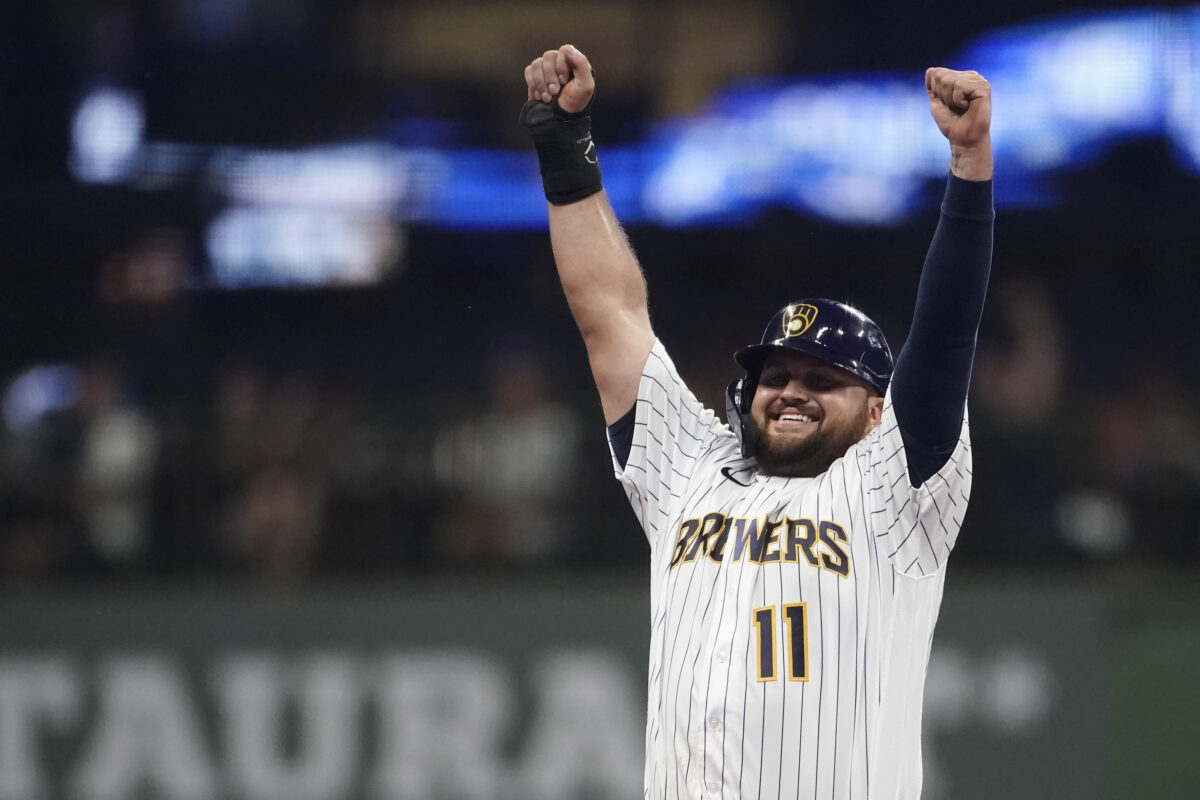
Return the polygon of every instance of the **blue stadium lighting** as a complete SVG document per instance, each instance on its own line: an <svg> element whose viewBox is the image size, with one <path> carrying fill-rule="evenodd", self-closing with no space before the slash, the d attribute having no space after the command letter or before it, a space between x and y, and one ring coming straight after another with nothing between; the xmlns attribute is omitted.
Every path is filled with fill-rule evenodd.
<svg viewBox="0 0 1200 800"><path fill-rule="evenodd" d="M379 282L394 263L403 243L403 235L386 215L298 206L252 205L227 208L209 225L205 242L214 285L225 288L274 287L289 288L324 286L368 286Z"/></svg>
<svg viewBox="0 0 1200 800"><path fill-rule="evenodd" d="M71 168L79 180L91 183L125 183L149 190L202 171L229 211L217 218L209 235L210 255L229 259L217 274L253 281L272 263L294 263L301 284L319 278L325 268L263 243L286 241L271 231L294 230L295 220L326 212L345 223L328 227L323 258L348 258L356 281L373 271L363 266L388 251L390 234L371 233L380 215L396 226L413 223L456 229L536 229L547 221L532 150L466 149L444 144L446 121L406 118L393 127L405 133L394 141L339 143L297 151L250 150L234 147L209 150L183 143L144 142L140 99L128 91L102 86L84 98L74 118ZM629 225L685 226L750 224L769 208L784 208L845 225L890 225L902 222L919 206L926 186L946 174L945 142L929 124L921 74L861 74L750 80L726 88L697 113L660 123L641 143L601 149L605 186L621 219ZM1000 209L1053 205L1058 175L1096 162L1115 146L1137 138L1165 137L1184 171L1200 175L1200 8L1178 10L1132 9L1107 13L1080 13L993 31L978 38L944 66L977 69L993 83L996 109L992 138L997 160L996 201Z"/></svg>
<svg viewBox="0 0 1200 800"><path fill-rule="evenodd" d="M71 364L55 363L30 367L12 379L3 392L2 411L5 424L12 433L20 433L34 427L43 420L68 408L75 403L79 395L81 380L78 368Z"/></svg>
<svg viewBox="0 0 1200 800"><path fill-rule="evenodd" d="M1166 132L1179 158L1187 164L1193 173L1200 174L1200 6L1180 14L1166 41L1164 58L1166 72L1173 77L1167 100Z"/></svg>
<svg viewBox="0 0 1200 800"><path fill-rule="evenodd" d="M73 116L71 127L71 152L69 165L73 174L82 182L101 184L115 184L123 182L134 174L144 129L144 115L140 98L134 92L112 86L101 86L92 90L82 99Z"/></svg>
<svg viewBox="0 0 1200 800"><path fill-rule="evenodd" d="M749 82L729 87L696 114L663 123L640 146L601 150L606 185L624 222L668 227L748 224L769 208L788 208L844 225L899 224L918 207L923 185L946 174L945 142L926 123L926 102L919 75L863 74ZM978 69L993 84L997 110L992 139L1001 169L995 185L1000 208L1042 207L1056 202L1055 176L1097 162L1115 145L1137 138L1168 137L1183 169L1200 174L1200 7L1177 12L1143 9L1063 17L995 31L976 40L947 66ZM525 228L545 225L534 161L528 152L448 153L454 178L436 189L441 200L421 222L463 228ZM1054 91L1028 91L1051 80Z"/></svg>

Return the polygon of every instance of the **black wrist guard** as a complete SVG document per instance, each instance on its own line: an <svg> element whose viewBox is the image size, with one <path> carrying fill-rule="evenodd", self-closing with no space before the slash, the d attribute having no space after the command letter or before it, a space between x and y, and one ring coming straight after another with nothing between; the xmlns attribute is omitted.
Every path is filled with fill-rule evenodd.
<svg viewBox="0 0 1200 800"><path fill-rule="evenodd" d="M536 100L527 100L520 114L520 122L529 129L538 155L545 196L549 202L559 205L575 202L602 190L601 174L591 134L590 103L582 110L574 113L563 111L556 100L549 104Z"/></svg>

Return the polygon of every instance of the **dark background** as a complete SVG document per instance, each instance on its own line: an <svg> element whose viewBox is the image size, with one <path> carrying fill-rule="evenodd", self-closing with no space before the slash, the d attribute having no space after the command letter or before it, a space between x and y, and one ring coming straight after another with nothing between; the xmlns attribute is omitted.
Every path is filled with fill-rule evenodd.
<svg viewBox="0 0 1200 800"><path fill-rule="evenodd" d="M202 175L164 187L82 185L68 170L71 115L89 86L104 78L139 91L146 105L146 139L286 148L370 135L405 143L414 118L440 120L460 146L524 147L516 120L525 63L543 49L570 40L589 53L602 78L595 132L601 142L635 141L651 122L685 111L733 78L872 70L920 73L987 29L1116 4L926 4L624 3L561 6L541 3L220 2L71 2L5 3L0 18L0 375L5 384L38 364L69 364L107 388L57 408L33 429L2 434L2 568L11 582L229 577L285 582L449 570L642 569L646 546L609 468L601 420L581 344L558 287L545 232L468 232L410 224L388 279L373 288L223 291L203 284L202 230L214 211ZM1200 556L1200 423L1191 401L1197 388L1195 307L1200 290L1197 178L1181 171L1163 141L1150 138L1114 148L1097 165L1060 178L1061 203L1036 211L1002 210L997 219L994 270L971 405L977 455L975 495L957 552L974 565L1194 565ZM874 316L899 348L942 186L931 182L924 211L900 226L848 228L778 210L747 227L677 230L635 226L628 231L646 271L655 327L699 396L715 406L734 371L732 349L758 338L762 324L780 304L800 294L849 298ZM573 420L579 437L559 482L543 491L481 489L479 448L472 469L446 453L496 428L496 421L549 407ZM114 409L139 420L143 470L117 487L84 466L100 446L89 436ZM94 510L103 501L138 512L132 546L99 545ZM531 398L505 400L494 376L532 363ZM258 399L246 418L232 419L227 393L240 377ZM729 19L724 46L704 24ZM540 525L550 538L521 538Z"/></svg>

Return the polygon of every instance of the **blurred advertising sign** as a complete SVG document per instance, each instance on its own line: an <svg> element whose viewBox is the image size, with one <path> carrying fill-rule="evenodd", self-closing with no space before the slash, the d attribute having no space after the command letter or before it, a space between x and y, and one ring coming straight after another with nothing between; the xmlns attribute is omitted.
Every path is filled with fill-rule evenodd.
<svg viewBox="0 0 1200 800"><path fill-rule="evenodd" d="M0 800L46 798L211 800L215 798L348 798L597 799L638 797L642 781L648 599L640 580L591 578L551 583L406 584L367 590L309 590L293 596L229 591L11 596L0 603L6 624L0 637ZM958 588L950 581L926 687L925 797L1101 797L1107 662L1102 651L1102 605L1086 590L1032 585L1017 593L993 585Z"/></svg>

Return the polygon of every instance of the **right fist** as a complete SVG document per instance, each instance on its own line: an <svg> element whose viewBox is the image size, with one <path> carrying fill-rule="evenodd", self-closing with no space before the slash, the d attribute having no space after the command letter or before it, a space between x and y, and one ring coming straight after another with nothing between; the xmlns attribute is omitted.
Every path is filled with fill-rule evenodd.
<svg viewBox="0 0 1200 800"><path fill-rule="evenodd" d="M527 99L550 103L557 97L559 106L564 112L575 113L586 108L594 93L595 87L594 75L587 57L572 45L566 44L556 50L549 50L531 62L525 69L525 78L527 86Z"/></svg>
<svg viewBox="0 0 1200 800"><path fill-rule="evenodd" d="M931 113L940 130L954 146L971 147L988 141L991 117L991 87L987 80L974 71L957 71L944 68L929 68L926 72L925 81L930 103Z"/></svg>

